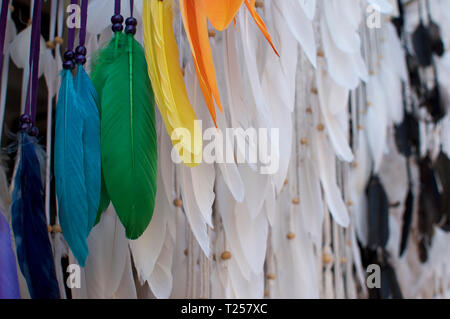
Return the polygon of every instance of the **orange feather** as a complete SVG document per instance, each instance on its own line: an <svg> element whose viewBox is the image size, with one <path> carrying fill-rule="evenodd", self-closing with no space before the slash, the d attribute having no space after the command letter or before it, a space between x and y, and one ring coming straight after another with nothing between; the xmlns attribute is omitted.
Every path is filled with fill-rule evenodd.
<svg viewBox="0 0 450 319"><path fill-rule="evenodd" d="M259 28L267 40L270 44L277 56L280 57L280 56L274 45L271 37L264 22L257 12L256 9L255 4L255 0L245 0L245 3L251 15Z"/></svg>
<svg viewBox="0 0 450 319"><path fill-rule="evenodd" d="M236 15L238 11L243 4L245 0L201 0L205 9L208 18L214 28L220 31L225 30L229 25Z"/></svg>
<svg viewBox="0 0 450 319"><path fill-rule="evenodd" d="M207 24L207 17L206 12L201 0L180 0L180 9L185 30L190 44L196 71L202 92L210 113L215 124L216 124L216 113L213 98L221 111L223 111L218 88L213 60L209 39Z"/></svg>

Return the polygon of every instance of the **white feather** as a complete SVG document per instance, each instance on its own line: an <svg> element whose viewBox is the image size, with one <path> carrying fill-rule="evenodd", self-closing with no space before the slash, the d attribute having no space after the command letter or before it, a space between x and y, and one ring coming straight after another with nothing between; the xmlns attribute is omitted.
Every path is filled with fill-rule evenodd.
<svg viewBox="0 0 450 319"><path fill-rule="evenodd" d="M314 67L316 66L316 56L317 58L315 38L311 19L308 19L297 0L285 0L283 1L274 1L274 9L279 11L284 18L287 25L297 41L301 45L309 60ZM282 50L279 51L283 54Z"/></svg>
<svg viewBox="0 0 450 319"><path fill-rule="evenodd" d="M347 208L344 202L340 191L336 183L336 176L334 155L325 135L321 132L315 131L313 135L315 156L314 158L316 170L320 178L328 207L334 219L340 226L345 227L349 226L349 218Z"/></svg>
<svg viewBox="0 0 450 319"><path fill-rule="evenodd" d="M323 69L322 64L320 62L316 73L316 77L320 109L334 150L336 154L341 160L349 162L353 161L353 155L349 145L347 133L337 117L343 114L348 114L347 108L348 104L349 91L334 82Z"/></svg>
<svg viewBox="0 0 450 319"><path fill-rule="evenodd" d="M85 272L87 295L90 298L100 299L111 298L120 286L121 280L126 267L126 263L130 262L130 258L128 246L128 241L125 236L125 230L120 222L112 205L110 205L108 209L104 212L98 225L93 228L88 238L89 253L84 271Z"/></svg>

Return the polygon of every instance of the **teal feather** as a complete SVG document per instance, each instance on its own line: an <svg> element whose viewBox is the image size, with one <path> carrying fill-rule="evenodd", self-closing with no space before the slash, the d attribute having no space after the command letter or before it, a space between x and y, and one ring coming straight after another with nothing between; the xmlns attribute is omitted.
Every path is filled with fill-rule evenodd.
<svg viewBox="0 0 450 319"><path fill-rule="evenodd" d="M55 143L54 152L54 164L56 192L58 200L58 208L59 220L63 233L64 237L78 262L84 267L88 252L87 240L89 224L89 206L87 200L87 192L85 180L84 165L83 132L84 121L80 107L80 103L75 90L73 78L71 70L63 70L62 75L62 80L58 98L56 113Z"/></svg>
<svg viewBox="0 0 450 319"><path fill-rule="evenodd" d="M77 74L74 80L74 85L79 101L79 106L84 120L82 137L83 141L84 167L85 183L86 187L88 210L88 234L93 227L95 222L100 201L101 183L101 161L100 138L100 119L98 109L98 97L91 80L80 63L79 63Z"/></svg>

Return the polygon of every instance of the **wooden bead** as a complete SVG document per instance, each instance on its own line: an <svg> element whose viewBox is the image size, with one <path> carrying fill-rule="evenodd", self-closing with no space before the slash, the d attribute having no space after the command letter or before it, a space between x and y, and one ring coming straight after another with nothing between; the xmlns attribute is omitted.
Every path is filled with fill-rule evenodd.
<svg viewBox="0 0 450 319"><path fill-rule="evenodd" d="M312 109L313 108L309 107L306 109L306 113L311 114L312 114Z"/></svg>
<svg viewBox="0 0 450 319"><path fill-rule="evenodd" d="M322 262L325 264L331 264L334 260L334 259L331 253L328 252L324 252L322 255Z"/></svg>
<svg viewBox="0 0 450 319"><path fill-rule="evenodd" d="M284 184L285 185L287 185L289 183L288 179L285 179Z"/></svg>
<svg viewBox="0 0 450 319"><path fill-rule="evenodd" d="M53 225L53 232L56 233L62 233L62 230L60 225L58 223L57 225Z"/></svg>
<svg viewBox="0 0 450 319"><path fill-rule="evenodd" d="M52 226L51 225L47 225L47 229L50 234L52 231Z"/></svg>
<svg viewBox="0 0 450 319"><path fill-rule="evenodd" d="M54 42L56 44L62 45L64 42L63 38L59 37L55 37Z"/></svg>
<svg viewBox="0 0 450 319"><path fill-rule="evenodd" d="M55 47L55 43L52 41L47 41L46 43L46 47L49 49L54 49Z"/></svg>
<svg viewBox="0 0 450 319"><path fill-rule="evenodd" d="M320 132L324 131L325 127L323 123L322 125L321 123L316 126L318 127L316 127L319 132Z"/></svg>
<svg viewBox="0 0 450 319"><path fill-rule="evenodd" d="M213 39L216 35L216 31L214 30L208 30L208 35L211 39L211 36Z"/></svg>
<svg viewBox="0 0 450 319"><path fill-rule="evenodd" d="M287 237L288 240L292 240L295 239L296 235L292 232L289 232L286 237Z"/></svg>
<svg viewBox="0 0 450 319"><path fill-rule="evenodd" d="M183 253L184 253L185 256L188 256L188 249L186 249L188 248L184 249Z"/></svg>
<svg viewBox="0 0 450 319"><path fill-rule="evenodd" d="M354 204L352 200L348 200L347 202L347 206L350 207L352 207Z"/></svg>
<svg viewBox="0 0 450 319"><path fill-rule="evenodd" d="M256 0L258 1L255 1L255 8L262 8L260 9L264 8L264 2L260 0Z"/></svg>
<svg viewBox="0 0 450 319"><path fill-rule="evenodd" d="M342 264L345 264L347 262L347 258L346 257L342 257L340 260L341 265Z"/></svg>
<svg viewBox="0 0 450 319"><path fill-rule="evenodd" d="M324 51L320 50L317 51L317 56L320 57L324 57Z"/></svg>
<svg viewBox="0 0 450 319"><path fill-rule="evenodd" d="M301 204L300 203L300 199L298 198L293 198L292 200L292 204L297 205Z"/></svg>
<svg viewBox="0 0 450 319"><path fill-rule="evenodd" d="M304 146L308 145L308 140L306 138L302 138L300 141L301 145L305 145Z"/></svg>
<svg viewBox="0 0 450 319"><path fill-rule="evenodd" d="M274 280L275 278L275 274L271 273L267 274L267 279L270 280Z"/></svg>
<svg viewBox="0 0 450 319"><path fill-rule="evenodd" d="M222 252L221 257L222 260L227 260L231 259L232 255L231 256L231 252L227 251L223 251L225 252Z"/></svg>
<svg viewBox="0 0 450 319"><path fill-rule="evenodd" d="M174 200L173 203L175 207L182 207L183 204L181 199L178 198Z"/></svg>
<svg viewBox="0 0 450 319"><path fill-rule="evenodd" d="M311 93L317 95L318 93L318 89L314 87L311 89Z"/></svg>

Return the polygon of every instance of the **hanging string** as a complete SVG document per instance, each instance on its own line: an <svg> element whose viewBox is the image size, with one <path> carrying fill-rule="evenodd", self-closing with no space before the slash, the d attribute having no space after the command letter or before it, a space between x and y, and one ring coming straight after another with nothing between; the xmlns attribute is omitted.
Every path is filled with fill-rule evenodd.
<svg viewBox="0 0 450 319"><path fill-rule="evenodd" d="M75 27L71 27L73 28L69 28L68 35L68 43L66 52L65 52L63 58L64 56L63 68L66 70L73 70L75 67L75 53L73 49L74 49L75 34ZM78 5L78 0L71 0L71 4L74 5Z"/></svg>
<svg viewBox="0 0 450 319"><path fill-rule="evenodd" d="M31 39L30 47L29 66L30 71L26 99L25 113L20 118L21 125L19 129L29 132L29 135L36 136L40 133L35 125L36 115L38 80L40 45L41 17L42 5L42 0L36 0L34 3Z"/></svg>
<svg viewBox="0 0 450 319"><path fill-rule="evenodd" d="M79 36L79 44L77 48L75 50L75 63L80 64L85 65L86 61L87 50L85 46L86 36L87 15L88 7L88 0L82 0L81 3L81 26Z"/></svg>
<svg viewBox="0 0 450 319"><path fill-rule="evenodd" d="M2 7L0 17L0 50L1 54L0 65L0 75L2 72L3 63L4 49L6 31L7 18L9 5L9 0L3 0L2 3Z"/></svg>

